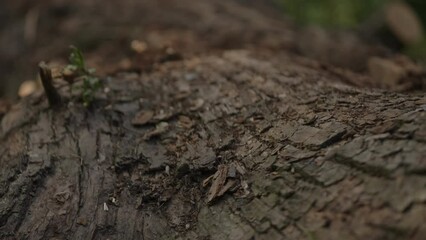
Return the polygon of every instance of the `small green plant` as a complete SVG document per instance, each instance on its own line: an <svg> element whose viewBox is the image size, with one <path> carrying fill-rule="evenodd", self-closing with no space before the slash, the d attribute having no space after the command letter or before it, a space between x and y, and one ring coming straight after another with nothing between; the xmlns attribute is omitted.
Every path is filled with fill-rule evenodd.
<svg viewBox="0 0 426 240"><path fill-rule="evenodd" d="M67 66L72 67L73 67L79 70L84 71L85 71L85 63L83 55L81 51L77 47L73 46L71 46L71 53L69 57L70 65Z"/></svg>
<svg viewBox="0 0 426 240"><path fill-rule="evenodd" d="M94 99L95 95L95 94L101 87L101 83L98 78L90 75L85 75L87 76L83 76L83 83L81 96L83 103L84 106L87 107L91 104Z"/></svg>
<svg viewBox="0 0 426 240"><path fill-rule="evenodd" d="M69 57L69 63L63 70L62 74L65 80L66 80L72 85L72 89L80 90L81 94L80 97L82 101L84 106L87 107L92 103L95 97L96 92L101 88L101 83L99 79L94 75L96 71L95 69L86 67L84 58L81 50L74 46L71 46L71 53ZM77 85L73 85L77 80L81 80L83 84Z"/></svg>

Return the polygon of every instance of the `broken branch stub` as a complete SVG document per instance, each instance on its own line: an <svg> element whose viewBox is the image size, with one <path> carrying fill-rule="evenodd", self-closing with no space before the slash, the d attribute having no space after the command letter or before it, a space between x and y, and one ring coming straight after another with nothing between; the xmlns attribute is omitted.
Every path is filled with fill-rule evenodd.
<svg viewBox="0 0 426 240"><path fill-rule="evenodd" d="M43 87L46 95L48 99L49 104L51 107L60 105L62 101L60 94L59 94L55 88L52 83L53 79L52 78L52 74L50 68L43 62L42 61L39 65L39 72Z"/></svg>

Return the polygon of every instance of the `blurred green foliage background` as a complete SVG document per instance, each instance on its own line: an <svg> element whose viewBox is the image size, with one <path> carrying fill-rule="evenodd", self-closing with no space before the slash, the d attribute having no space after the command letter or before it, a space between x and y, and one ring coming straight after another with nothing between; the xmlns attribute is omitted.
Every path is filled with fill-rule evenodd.
<svg viewBox="0 0 426 240"><path fill-rule="evenodd" d="M388 0L278 0L280 5L282 6L285 12L297 22L303 24L316 24L328 27L349 28L354 27L366 19L385 3Z"/></svg>
<svg viewBox="0 0 426 240"><path fill-rule="evenodd" d="M318 25L325 28L334 30L337 29L356 29L364 25L364 27L370 23L369 21L379 14L382 9L392 0L276 0L278 4L282 7L286 15L291 17L297 23L303 25ZM403 44L399 50L415 59L421 60L426 63L426 38L417 43L405 46ZM424 26L426 26L426 0L405 0L414 10ZM383 37L387 38L390 36L386 35Z"/></svg>
<svg viewBox="0 0 426 240"><path fill-rule="evenodd" d="M355 27L379 11L385 4L392 0L276 0L283 8L285 12L299 23L304 24L317 24L328 27L349 28ZM417 13L424 23L426 23L426 0L406 0L405 2L409 3Z"/></svg>

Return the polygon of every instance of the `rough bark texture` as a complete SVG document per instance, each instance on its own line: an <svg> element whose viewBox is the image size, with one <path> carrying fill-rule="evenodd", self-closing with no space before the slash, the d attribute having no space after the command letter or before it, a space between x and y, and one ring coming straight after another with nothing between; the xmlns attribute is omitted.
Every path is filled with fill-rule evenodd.
<svg viewBox="0 0 426 240"><path fill-rule="evenodd" d="M57 110L47 108L46 99L29 99L17 106L2 119L1 134L1 232L3 238L32 239L167 239L179 236L185 239L280 239L284 237L292 239L341 239L419 239L424 233L426 187L425 98L379 92L362 91L337 83L329 76L291 60L280 59L279 64L261 60L244 51L229 51L220 56L210 56L162 65L151 74L136 75L128 74L118 75L106 81L111 97L98 103L96 110L90 111L79 105ZM227 180L236 182L224 195L207 204L208 188L201 187L202 181L223 167L228 167ZM142 118L133 118L140 112L153 111L152 118L146 118L147 125L137 128L131 125Z"/></svg>
<svg viewBox="0 0 426 240"><path fill-rule="evenodd" d="M278 53L230 50L154 65L152 71L139 74L122 73L103 79L107 92L98 95L92 109L87 109L77 102L53 109L49 108L46 98L41 95L27 98L16 105L2 118L0 133L0 239L422 239L426 233L426 98L422 95L407 95L355 88L345 85L338 77L307 60ZM61 92L65 100L70 91L63 86Z"/></svg>

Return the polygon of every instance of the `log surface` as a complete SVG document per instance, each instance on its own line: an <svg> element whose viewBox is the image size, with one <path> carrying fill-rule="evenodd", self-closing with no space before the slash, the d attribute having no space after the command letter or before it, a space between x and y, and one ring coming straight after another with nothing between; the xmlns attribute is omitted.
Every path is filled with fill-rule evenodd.
<svg viewBox="0 0 426 240"><path fill-rule="evenodd" d="M423 94L402 94L356 88L346 85L341 78L309 60L278 51L240 50L227 50L194 55L175 61L154 64L151 71L136 73L119 73L103 79L105 91L98 96L89 110L77 101L70 105L66 88L59 89L65 100L61 108L50 109L45 96L39 94L24 99L1 118L0 133L0 239L271 239L421 239L426 233L426 99Z"/></svg>

